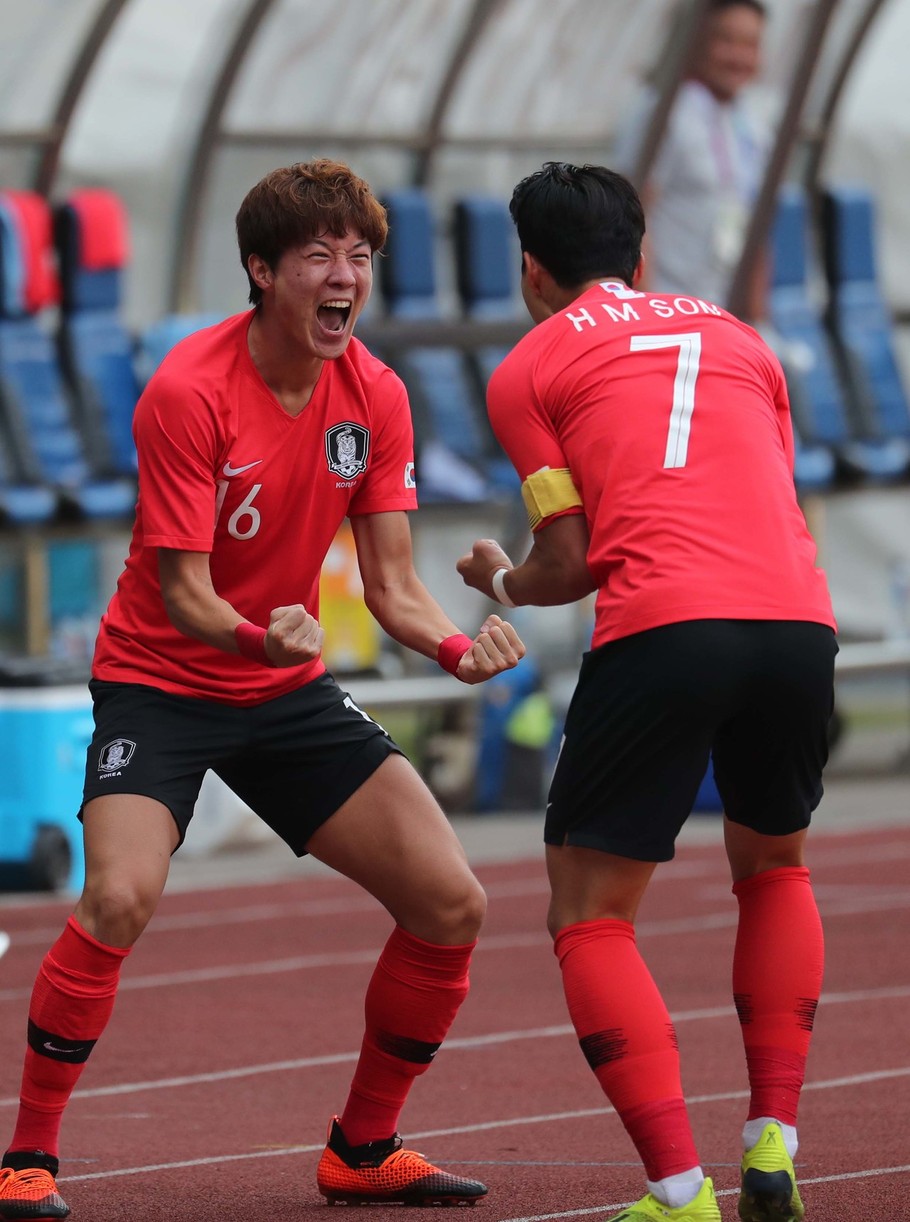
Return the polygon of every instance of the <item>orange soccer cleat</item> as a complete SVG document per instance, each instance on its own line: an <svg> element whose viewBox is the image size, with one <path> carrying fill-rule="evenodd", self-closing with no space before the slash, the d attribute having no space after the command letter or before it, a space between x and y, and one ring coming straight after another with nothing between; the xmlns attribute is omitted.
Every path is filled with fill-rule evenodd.
<svg viewBox="0 0 910 1222"><path fill-rule="evenodd" d="M377 1141L351 1147L343 1135L338 1117L333 1117L329 1127L327 1145L317 1168L317 1186L329 1203L365 1204L370 1203L436 1204L445 1205L472 1204L487 1193L487 1187L479 1182L454 1176L429 1163L422 1154L402 1148L402 1138L397 1134L384 1141Z"/></svg>
<svg viewBox="0 0 910 1222"><path fill-rule="evenodd" d="M23 1219L32 1222L65 1219L71 1211L59 1194L53 1174L42 1168L30 1168L19 1170L4 1166L0 1170L0 1218L6 1222Z"/></svg>

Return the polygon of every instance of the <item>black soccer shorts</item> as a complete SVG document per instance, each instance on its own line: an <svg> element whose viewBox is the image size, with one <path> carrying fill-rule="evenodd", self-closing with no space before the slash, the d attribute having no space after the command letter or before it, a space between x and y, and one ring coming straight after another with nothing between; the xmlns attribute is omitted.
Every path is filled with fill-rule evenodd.
<svg viewBox="0 0 910 1222"><path fill-rule="evenodd" d="M327 672L300 689L253 706L240 707L167 693L150 686L91 680L90 689L94 704L95 731L88 749L83 804L109 793L138 794L156 799L171 810L183 842L206 770L210 769L301 857L312 834L347 800L391 753L404 754L381 726L360 709Z"/></svg>
<svg viewBox="0 0 910 1222"><path fill-rule="evenodd" d="M727 818L765 835L785 835L807 827L822 794L822 772L828 756L828 724L833 707L833 673L837 644L831 628L815 623L787 621L698 620L664 626L613 641L586 654L567 716L564 739L549 792L544 838L547 844L591 847L641 861L671 860L676 838L690 811L710 759Z"/></svg>

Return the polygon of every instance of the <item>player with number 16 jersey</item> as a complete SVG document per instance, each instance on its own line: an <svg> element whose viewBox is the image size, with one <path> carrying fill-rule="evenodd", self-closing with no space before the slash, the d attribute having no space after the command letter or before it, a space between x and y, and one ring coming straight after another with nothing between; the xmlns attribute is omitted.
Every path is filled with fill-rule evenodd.
<svg viewBox="0 0 910 1222"><path fill-rule="evenodd" d="M251 359L247 336L254 313L248 311L186 338L167 356L141 398L134 419L142 490L129 557L101 626L93 668L96 679L153 684L162 690L241 705L275 697L317 677L325 668L321 656L297 666L276 669L224 651L179 631L170 620L159 587L158 548L208 552L214 588L253 624L268 623L270 610L295 598L318 619L320 570L344 517L416 509L411 413L402 380L353 337L343 355L325 363L307 410L294 417L282 410Z"/></svg>
<svg viewBox="0 0 910 1222"><path fill-rule="evenodd" d="M311 855L358 883L388 912L392 926L366 994L360 1055L340 1115L331 1117L315 1183L329 1201L436 1203L473 1201L487 1193L483 1183L444 1171L402 1144L397 1122L415 1080L428 1069L469 989L468 968L486 901L445 813L395 741L325 670L319 608L319 572L343 519L349 517L366 606L386 636L432 660L460 683L481 683L518 664L525 649L511 624L487 614L474 640L459 631L416 574L407 512L416 507L412 428L402 381L352 336L372 288L373 258L387 240L387 213L366 182L343 164L323 159L277 168L249 189L235 217L237 243L252 308L182 340L149 380L134 415L140 489L129 556L99 631L90 686L95 731L87 747L82 807L85 851L85 887L62 933L41 961L29 1006L20 1104L9 1145L0 1157L0 1222L62 1222L71 1211L57 1189L61 1121L72 1092L112 1013L123 963L156 909L172 856L184 842L204 779L210 772L297 854ZM250 1187L249 1215L268 1210L266 1184ZM296 1021L280 1038L287 1047L307 1046ZM244 1031L230 1031L242 1057ZM306 1127L306 1100L295 1110Z"/></svg>

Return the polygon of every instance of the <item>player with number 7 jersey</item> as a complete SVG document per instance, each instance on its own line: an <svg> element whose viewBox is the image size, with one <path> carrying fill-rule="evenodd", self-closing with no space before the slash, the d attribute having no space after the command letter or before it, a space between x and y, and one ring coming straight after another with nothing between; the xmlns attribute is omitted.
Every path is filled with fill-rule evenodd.
<svg viewBox="0 0 910 1222"><path fill-rule="evenodd" d="M672 297L636 292L618 280L599 281L528 333L493 374L487 395L492 426L523 481L533 520L541 500L549 516L584 512L591 535L587 559L597 588L595 645L664 624L705 618L808 620L834 625L824 574L815 565L816 548L799 506L793 482L793 435L784 376L777 358L754 330L716 305L694 297ZM578 498L573 505L559 500L560 472L567 472ZM557 502L551 507L548 495L556 488Z"/></svg>
<svg viewBox="0 0 910 1222"><path fill-rule="evenodd" d="M724 840L740 912L732 975L751 1092L744 1128L740 1218L745 1222L802 1219L804 1210L795 1182L796 1113L822 974L823 936L802 852L811 815L821 798L836 647L831 600L793 484L794 441L781 365L754 330L699 295L662 296L638 291L645 217L632 183L603 167L549 163L516 186L511 205L523 254L522 293L535 324L491 377L487 400L493 428L520 475L533 541L527 558L516 566L493 540L478 540L457 566L466 583L510 606L567 603L597 591L592 647L582 662L549 792L544 830L551 899L548 917L568 1007L583 1054L640 1154L648 1186L644 1198L618 1217L639 1222L721 1222L712 1182L700 1165L682 1092L678 1048L669 1012L636 946L634 920L655 865L670 858L710 761L724 807Z"/></svg>

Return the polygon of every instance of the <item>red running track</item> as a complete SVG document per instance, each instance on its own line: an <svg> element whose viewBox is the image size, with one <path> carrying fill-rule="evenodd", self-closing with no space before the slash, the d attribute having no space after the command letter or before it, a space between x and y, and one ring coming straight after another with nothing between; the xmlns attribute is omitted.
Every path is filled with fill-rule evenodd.
<svg viewBox="0 0 910 1222"><path fill-rule="evenodd" d="M329 1209L315 1190L314 1172L328 1117L342 1107L360 1039L362 993L390 925L386 913L345 880L322 874L283 882L170 894L126 965L113 1021L89 1063L64 1121L61 1187L77 1222L298 1219ZM475 1222L512 1222L608 1214L641 1195L644 1183L633 1149L582 1059L566 1017L556 963L544 930L546 885L541 856L477 868L490 896L489 917L473 965L471 994L431 1071L416 1083L402 1121L407 1144L490 1185ZM910 1218L910 954L910 827L863 833L813 834L810 860L827 934L827 971L802 1107L797 1168L809 1222L856 1218L876 1222ZM676 1018L690 1108L703 1163L715 1179L724 1219L735 1219L739 1145L745 1098L743 1059L728 987L736 911L719 844L682 846L675 861L658 870L640 917L639 942ZM0 967L0 1141L7 1142L14 1116L30 987L41 956L60 929L69 905L30 897L19 903L6 898L0 914L13 942ZM379 1222L396 1207L371 1207L370 1219Z"/></svg>

